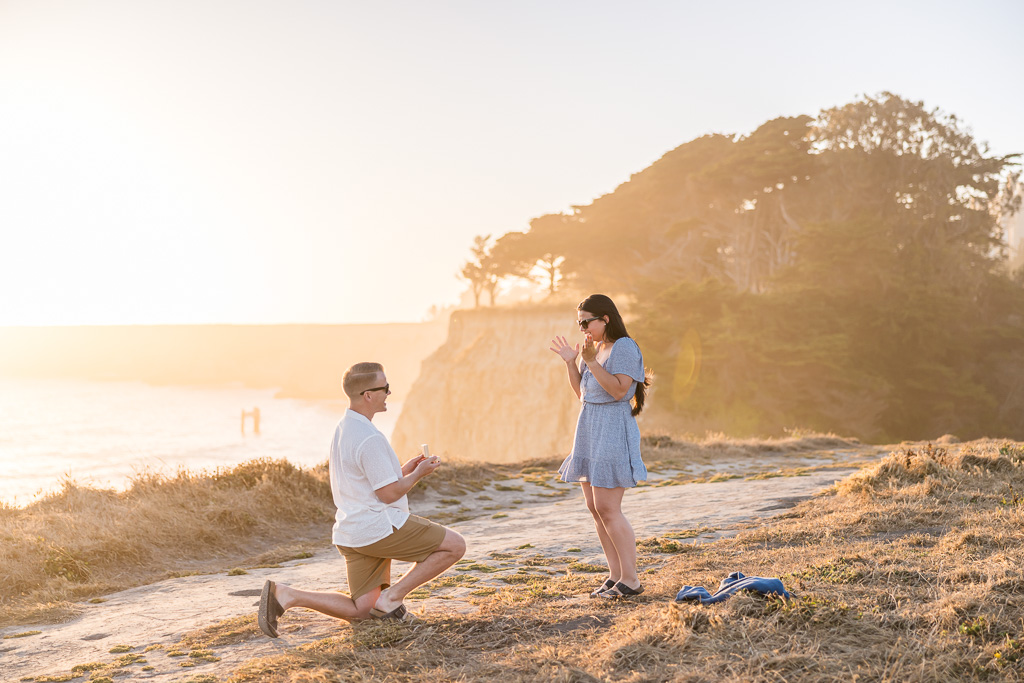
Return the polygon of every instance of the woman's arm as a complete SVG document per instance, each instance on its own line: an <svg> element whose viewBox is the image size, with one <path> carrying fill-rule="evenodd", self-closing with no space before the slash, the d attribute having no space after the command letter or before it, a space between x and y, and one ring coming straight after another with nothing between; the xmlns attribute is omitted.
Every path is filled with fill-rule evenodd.
<svg viewBox="0 0 1024 683"><path fill-rule="evenodd" d="M574 358L574 360L566 362L567 372L570 385L577 396L577 398L581 398L581 374Z"/></svg>
<svg viewBox="0 0 1024 683"><path fill-rule="evenodd" d="M580 348L578 344L574 348L570 346L564 337L557 337L551 341L552 345L550 349L558 354L566 364L568 377L571 386L578 398L581 398L581 374L576 362Z"/></svg>
<svg viewBox="0 0 1024 683"><path fill-rule="evenodd" d="M632 384L635 380L627 374L618 374L612 375L595 360L587 363L591 373L602 388L617 401L622 400L628 392Z"/></svg>
<svg viewBox="0 0 1024 683"><path fill-rule="evenodd" d="M634 379L626 374L610 374L597 360L597 351L596 347L588 335L582 350L582 356L595 379L604 390L617 401L622 400L628 392Z"/></svg>

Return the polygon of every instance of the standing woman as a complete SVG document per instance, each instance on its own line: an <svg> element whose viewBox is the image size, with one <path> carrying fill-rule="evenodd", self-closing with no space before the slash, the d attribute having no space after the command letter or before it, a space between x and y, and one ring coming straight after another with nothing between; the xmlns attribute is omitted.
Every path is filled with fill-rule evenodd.
<svg viewBox="0 0 1024 683"><path fill-rule="evenodd" d="M635 417L643 409L648 383L639 346L628 334L621 316L611 299L605 295L593 294L578 305L578 325L585 334L582 351L579 344L571 347L564 337L555 337L551 347L566 363L570 385L582 402L572 451L558 470L564 482L581 482L587 506L594 518L597 531L609 568L609 578L591 593L591 597L618 597L638 595L644 591L637 574L635 536L632 526L620 510L624 491L647 479L647 471L640 454L640 434ZM578 365L576 360L581 354L583 362Z"/></svg>

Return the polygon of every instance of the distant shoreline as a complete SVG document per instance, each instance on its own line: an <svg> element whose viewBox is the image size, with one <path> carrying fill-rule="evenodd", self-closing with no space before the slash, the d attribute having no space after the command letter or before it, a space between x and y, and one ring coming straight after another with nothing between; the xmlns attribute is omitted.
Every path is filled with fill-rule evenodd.
<svg viewBox="0 0 1024 683"><path fill-rule="evenodd" d="M212 385L237 382L252 388L279 388L279 397L318 399L340 398L340 377L347 366L370 358L385 364L399 400L406 393L419 372L420 362L443 342L447 333L447 320L420 323L236 325L232 324L189 325L139 325L27 327L0 327L0 376L28 378L72 378L96 380L136 380L158 385Z"/></svg>

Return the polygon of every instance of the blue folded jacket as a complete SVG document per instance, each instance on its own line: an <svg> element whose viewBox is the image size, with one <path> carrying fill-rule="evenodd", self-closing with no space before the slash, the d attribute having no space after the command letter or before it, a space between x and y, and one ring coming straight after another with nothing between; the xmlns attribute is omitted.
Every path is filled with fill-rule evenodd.
<svg viewBox="0 0 1024 683"><path fill-rule="evenodd" d="M791 597L778 578L748 577L740 572L733 572L721 582L717 591L712 596L704 587L685 586L680 590L675 599L676 602L691 600L697 601L705 605L723 601L738 591L743 590L749 590L768 595L776 595L786 598Z"/></svg>

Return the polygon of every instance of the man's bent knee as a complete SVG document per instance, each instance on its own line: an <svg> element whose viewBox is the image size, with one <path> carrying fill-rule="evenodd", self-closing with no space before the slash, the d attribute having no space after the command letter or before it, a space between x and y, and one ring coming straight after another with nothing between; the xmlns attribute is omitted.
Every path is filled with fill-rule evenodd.
<svg viewBox="0 0 1024 683"><path fill-rule="evenodd" d="M446 528L445 536L438 548L439 551L443 551L454 555L456 560L463 557L467 548L465 540L461 535L454 531Z"/></svg>

